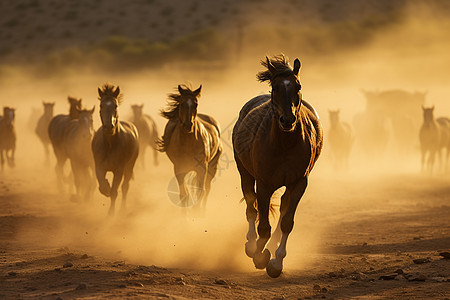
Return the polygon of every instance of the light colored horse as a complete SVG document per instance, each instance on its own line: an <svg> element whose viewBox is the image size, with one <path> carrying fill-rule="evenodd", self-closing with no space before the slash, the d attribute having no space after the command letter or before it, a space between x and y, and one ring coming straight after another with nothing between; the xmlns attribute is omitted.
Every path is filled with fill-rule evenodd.
<svg viewBox="0 0 450 300"><path fill-rule="evenodd" d="M348 169L348 162L350 154L353 141L352 129L348 123L340 121L339 110L333 111L329 110L330 127L328 131L328 141L332 156L334 165L336 169Z"/></svg>
<svg viewBox="0 0 450 300"><path fill-rule="evenodd" d="M42 143L43 144L47 165L49 162L49 155L50 153L49 148L51 144L48 131L49 124L53 117L54 105L54 103L51 103L43 102L44 112L42 116L39 119L36 126L35 131L36 134Z"/></svg>

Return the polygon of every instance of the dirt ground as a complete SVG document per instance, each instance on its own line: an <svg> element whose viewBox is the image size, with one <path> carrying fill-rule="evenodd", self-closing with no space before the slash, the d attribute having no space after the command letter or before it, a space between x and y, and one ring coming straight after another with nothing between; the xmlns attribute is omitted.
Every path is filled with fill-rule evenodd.
<svg viewBox="0 0 450 300"><path fill-rule="evenodd" d="M222 169L214 183L207 212L202 217L190 211L186 214L169 200L171 169L169 161L161 155L159 167L138 167L131 187L127 212L106 218L109 202L97 192L92 203L74 203L59 195L54 187L53 170L38 163L6 170L0 177L0 299L22 299L31 298L54 299L134 298L167 299L201 298L276 299L450 299L450 260L438 255L450 250L450 180L413 173L367 174L326 172L319 166L298 209L294 229L289 239L284 271L278 279L272 279L263 271L255 270L244 252L246 228L244 204L240 203L239 177L234 165L222 161Z"/></svg>

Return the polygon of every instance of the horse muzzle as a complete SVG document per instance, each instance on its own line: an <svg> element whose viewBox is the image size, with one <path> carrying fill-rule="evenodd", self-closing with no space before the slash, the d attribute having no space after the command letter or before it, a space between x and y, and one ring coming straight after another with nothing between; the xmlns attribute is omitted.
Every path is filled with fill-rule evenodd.
<svg viewBox="0 0 450 300"><path fill-rule="evenodd" d="M291 117L282 117L284 116L280 117L279 122L280 129L283 131L288 132L295 130L297 119L295 116Z"/></svg>

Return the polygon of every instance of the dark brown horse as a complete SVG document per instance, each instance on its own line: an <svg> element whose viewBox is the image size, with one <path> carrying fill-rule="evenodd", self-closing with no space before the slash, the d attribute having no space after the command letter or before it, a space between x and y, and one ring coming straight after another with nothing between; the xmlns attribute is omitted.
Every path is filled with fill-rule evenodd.
<svg viewBox="0 0 450 300"><path fill-rule="evenodd" d="M197 90L193 90L185 85L178 85L178 93L169 95L169 108L161 112L163 117L168 119L162 139L161 146L161 150L166 152L169 158L174 165L174 172L179 185L180 197L180 206L186 207L191 204L195 204L197 208L205 208L212 181L216 173L219 159L222 152L222 146L220 138L220 130L218 122L210 116L203 114L197 114L197 108L201 90L201 85ZM186 175L193 171L196 175L193 184L195 190L195 194L189 193L185 180Z"/></svg>
<svg viewBox="0 0 450 300"><path fill-rule="evenodd" d="M155 121L148 115L143 113L143 104L141 105L131 105L133 113L133 117L132 122L136 127L138 131L139 135L139 141L140 145L139 150L140 151L139 156L143 167L145 167L145 153L148 146L153 150L153 162L156 167L158 164L158 155L157 142L159 138L158 133L157 127Z"/></svg>
<svg viewBox="0 0 450 300"><path fill-rule="evenodd" d="M293 70L283 54L270 59L266 57L262 64L267 70L259 73L257 77L261 82L269 81L272 88L271 94L257 96L246 103L241 110L237 121L234 127L232 136L235 160L241 177L241 185L245 201L247 205L246 214L249 225L245 250L248 256L252 258L257 269L266 268L267 273L272 277L277 277L281 274L286 253L286 243L294 224L294 215L298 204L307 186L309 175L321 152L323 141L323 135L318 115L313 107L301 98L299 77L300 61L295 58ZM279 188L284 186L286 190L281 199L280 218L268 248L276 247L280 243L275 252L275 258L270 261L270 251L265 247L271 236L271 228L269 221L270 200L273 193ZM257 218L259 222L258 227L258 241L255 225Z"/></svg>
<svg viewBox="0 0 450 300"><path fill-rule="evenodd" d="M43 145L47 164L49 161L49 149L51 142L49 136L48 130L51 119L52 121L54 108L54 103L51 103L43 102L44 112L42 116L39 119L36 126L35 131L36 134L42 143Z"/></svg>
<svg viewBox="0 0 450 300"><path fill-rule="evenodd" d="M115 203L118 193L118 188L123 179L122 190L122 212L126 212L126 200L129 187L129 182L133 175L133 170L139 151L138 133L136 128L133 124L119 120L118 111L118 107L121 102L120 88L106 83L103 87L98 89L100 104L100 114L102 125L95 133L91 145L95 163L95 170L100 192L111 199L111 204L109 210L109 215L113 215L115 210ZM111 186L105 177L107 172L113 172L113 181Z"/></svg>
<svg viewBox="0 0 450 300"><path fill-rule="evenodd" d="M71 121L78 118L78 115L82 105L82 100L69 97L68 96L68 100L70 105L69 115L65 115L61 114L54 117L51 120L48 127L48 133L57 161L56 168L55 166L57 180L60 191L64 192L64 182L68 182L67 178L64 175L64 166L67 159L67 154L65 150L64 143L64 136L66 129Z"/></svg>
<svg viewBox="0 0 450 300"><path fill-rule="evenodd" d="M78 111L78 118L70 121L64 133L64 141L63 143L65 152L70 161L71 168L74 179L76 193L73 197L73 200L77 201L82 200L87 201L91 199L95 184L94 171L94 162L91 147L91 142L94 134L93 121L93 114L95 107L90 110L84 109Z"/></svg>
<svg viewBox="0 0 450 300"><path fill-rule="evenodd" d="M0 146L1 166L2 172L4 168L5 156L9 167L15 167L15 157L16 137L16 133L14 124L15 116L15 109L10 107L3 107L3 115L0 119Z"/></svg>

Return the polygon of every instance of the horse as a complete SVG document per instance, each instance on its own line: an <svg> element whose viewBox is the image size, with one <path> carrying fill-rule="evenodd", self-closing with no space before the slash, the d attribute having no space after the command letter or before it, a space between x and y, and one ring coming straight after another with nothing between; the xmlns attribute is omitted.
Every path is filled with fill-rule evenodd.
<svg viewBox="0 0 450 300"><path fill-rule="evenodd" d="M207 199L210 191L212 181L216 173L220 156L223 150L220 138L220 127L218 122L212 117L208 115L197 113L198 102L201 92L202 86L195 90L186 85L178 85L178 93L169 94L168 108L161 111L161 115L168 120L160 144L160 151L165 152L173 164L175 176L179 185L180 197L180 206L187 207L193 204L196 208L205 211ZM186 175L195 171L195 179L192 184L195 191L193 195L189 192L185 181Z"/></svg>
<svg viewBox="0 0 450 300"><path fill-rule="evenodd" d="M71 197L75 201L82 199L86 201L91 199L95 181L93 173L94 173L94 163L91 148L91 143L94 132L93 123L93 113L95 109L95 105L91 110L86 109L78 110L78 118L70 121L65 129L63 142L64 150L69 160L74 178L74 182L76 190L76 194Z"/></svg>
<svg viewBox="0 0 450 300"><path fill-rule="evenodd" d="M141 105L131 105L133 113L133 117L132 122L136 127L138 131L139 137L139 145L140 153L139 155L142 166L145 167L145 156L146 148L148 147L152 148L153 152L153 163L156 167L158 164L158 151L157 142L159 138L158 133L157 126L154 120L148 115L143 113L143 104Z"/></svg>
<svg viewBox="0 0 450 300"><path fill-rule="evenodd" d="M54 105L54 103L50 103L44 102L43 101L44 111L43 115L39 118L35 128L35 132L38 137L42 143L44 148L44 152L46 157L46 161L48 164L49 160L49 147L51 143L49 136L48 130L50 122L53 117Z"/></svg>
<svg viewBox="0 0 450 300"><path fill-rule="evenodd" d="M133 170L139 151L138 131L133 124L123 121L119 121L118 108L122 101L122 95L120 92L120 88L110 84L104 84L98 91L100 103L100 115L102 126L96 131L92 140L91 147L95 164L95 171L100 193L111 199L111 203L108 214L110 216L114 215L116 198L117 198L119 186L123 179L122 190L122 203L121 208L122 212L126 212L126 201L129 188L129 182L133 176ZM113 172L112 186L105 177L107 172Z"/></svg>
<svg viewBox="0 0 450 300"><path fill-rule="evenodd" d="M423 115L423 123L420 129L419 134L420 145L421 153L421 166L422 172L426 171L432 174L435 161L435 156L440 154L443 144L441 140L442 134L446 134L442 132L441 124L436 121L434 117L434 106L427 108L422 105Z"/></svg>
<svg viewBox="0 0 450 300"><path fill-rule="evenodd" d="M440 117L436 119L436 121L440 128L440 149L438 152L439 157L441 162L441 166L446 173L448 169L448 164L450 153L450 118L444 117ZM443 151L444 153L441 152Z"/></svg>
<svg viewBox="0 0 450 300"><path fill-rule="evenodd" d="M348 161L350 154L352 143L353 143L352 130L349 124L345 122L340 121L339 110L334 111L330 110L329 111L330 127L328 133L328 139L330 147L331 152L336 169L342 169L340 168L348 169Z"/></svg>
<svg viewBox="0 0 450 300"><path fill-rule="evenodd" d="M14 124L15 116L15 109L10 107L3 107L3 115L0 119L0 145L1 167L2 172L4 169L5 156L8 166L12 168L15 167L15 159L16 137L16 133Z"/></svg>
<svg viewBox="0 0 450 300"><path fill-rule="evenodd" d="M246 214L249 227L246 237L245 253L252 258L256 269L265 269L269 277L276 278L281 274L283 267L283 261L286 256L286 245L288 237L294 226L294 217L297 206L307 187L309 175L313 168L321 152L323 143L323 132L318 115L312 105L302 99L301 86L299 79L300 61L295 58L293 69L290 65L287 58L282 54L267 58L260 63L268 69L258 73L256 78L261 82L269 82L272 88L271 93L258 96L250 100L242 107L232 133L232 139L234 155L241 181L241 187L247 207ZM276 190L283 186L287 188L281 198L280 215L276 229L271 239L271 227L269 221L269 213L271 206L271 197ZM275 258L271 260L271 251L267 248L276 249ZM257 228L259 237L258 240L255 225L257 219L259 220ZM265 247L270 238L270 243Z"/></svg>

